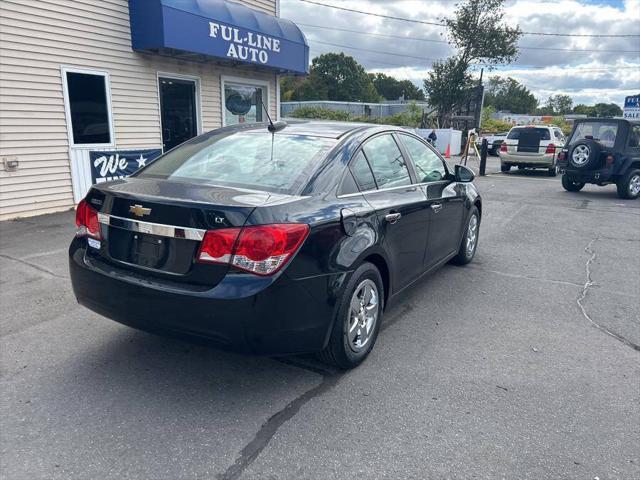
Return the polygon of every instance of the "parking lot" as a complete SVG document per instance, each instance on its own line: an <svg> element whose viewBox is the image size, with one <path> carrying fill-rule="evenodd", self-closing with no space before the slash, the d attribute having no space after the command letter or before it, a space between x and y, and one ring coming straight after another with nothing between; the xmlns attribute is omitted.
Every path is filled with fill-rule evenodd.
<svg viewBox="0 0 640 480"><path fill-rule="evenodd" d="M1 427L2 445L0 476L10 479L63 478L375 479L472 478L534 478L623 479L640 478L640 201L619 200L614 187L586 186L581 193L564 192L559 178L536 172L500 173L496 160L492 158L488 176L476 179L484 201L480 241L475 261L466 267L448 266L414 286L388 309L377 346L363 366L346 373L330 370L311 358L266 359L222 352L200 345L139 332L105 319L76 304L69 282L66 249L74 230L73 212L0 223L0 257L2 329Z"/></svg>

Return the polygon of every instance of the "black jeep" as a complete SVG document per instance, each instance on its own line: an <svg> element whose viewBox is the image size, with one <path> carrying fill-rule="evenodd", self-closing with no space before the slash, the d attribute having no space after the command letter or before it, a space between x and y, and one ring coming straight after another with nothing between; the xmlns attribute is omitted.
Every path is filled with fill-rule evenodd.
<svg viewBox="0 0 640 480"><path fill-rule="evenodd" d="M562 184L567 191L576 192L582 189L586 183L601 185L616 184L619 197L626 199L636 199L640 194L640 121L621 119L593 118L577 119L569 139L559 155L557 161L558 169L563 173Z"/></svg>

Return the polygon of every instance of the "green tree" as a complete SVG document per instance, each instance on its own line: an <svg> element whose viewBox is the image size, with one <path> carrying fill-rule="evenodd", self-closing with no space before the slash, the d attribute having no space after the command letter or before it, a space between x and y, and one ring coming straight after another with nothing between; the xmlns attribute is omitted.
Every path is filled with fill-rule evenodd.
<svg viewBox="0 0 640 480"><path fill-rule="evenodd" d="M623 112L621 108L617 104L613 103L598 103L593 106L595 116L600 117L613 117L622 116Z"/></svg>
<svg viewBox="0 0 640 480"><path fill-rule="evenodd" d="M505 77L493 76L487 83L485 89L485 94L484 105L493 107L496 111L505 110L515 113L527 114L531 114L535 112L538 106L538 100L527 88L516 80L510 77L504 78Z"/></svg>
<svg viewBox="0 0 640 480"><path fill-rule="evenodd" d="M446 124L454 109L468 101L472 84L469 70L472 64L486 64L489 70L497 65L512 63L518 56L518 41L522 34L518 26L512 27L504 22L504 0L466 0L457 5L454 18L442 20L448 26L448 41L456 50L456 54L448 59L434 62L432 71L424 82L424 89L428 100L436 112L440 125Z"/></svg>
<svg viewBox="0 0 640 480"><path fill-rule="evenodd" d="M344 55L344 53L327 53L313 59L310 71L309 80L313 77L326 87L328 100L343 101L377 102L380 97L366 71L353 57Z"/></svg>
<svg viewBox="0 0 640 480"><path fill-rule="evenodd" d="M448 37L450 44L456 48L459 61L464 65L468 67L471 62L479 62L488 63L491 69L492 65L513 63L519 55L518 42L523 33L518 26L512 27L503 22L505 14L504 7L505 0L466 0L457 5L453 19L444 18L443 22L448 26Z"/></svg>
<svg viewBox="0 0 640 480"><path fill-rule="evenodd" d="M409 100L424 101L425 99L424 91L420 88L415 85L412 81L408 80L400 80L399 83L401 87L403 96L405 100Z"/></svg>
<svg viewBox="0 0 640 480"><path fill-rule="evenodd" d="M544 109L544 113L550 115L564 115L572 112L573 102L572 98L570 96L562 94L558 94L552 95L547 99Z"/></svg>
<svg viewBox="0 0 640 480"><path fill-rule="evenodd" d="M446 124L455 107L467 101L472 87L472 79L465 66L457 57L452 57L442 61L435 61L432 66L432 71L428 73L428 78L424 80L424 89L429 103L436 113L438 124L442 126Z"/></svg>
<svg viewBox="0 0 640 480"><path fill-rule="evenodd" d="M586 115L591 117L596 115L595 114L594 107L583 104L577 104L577 105L573 107L573 113L575 114Z"/></svg>
<svg viewBox="0 0 640 480"><path fill-rule="evenodd" d="M301 101L324 100L347 101L378 102L381 98L370 77L361 65L357 63L353 57L347 56L342 53L327 53L313 59L309 74L306 78L296 77L284 77L281 81L281 101Z"/></svg>
<svg viewBox="0 0 640 480"><path fill-rule="evenodd" d="M424 100L424 92L409 80L404 80L400 81L393 77L382 73L369 74L369 75L378 93L386 100L396 100L402 98L406 100Z"/></svg>
<svg viewBox="0 0 640 480"><path fill-rule="evenodd" d="M612 103L597 103L597 104L590 106L583 104L576 105L573 109L573 114L579 114L586 115L590 117L595 117L608 118L622 116L623 112L619 105Z"/></svg>

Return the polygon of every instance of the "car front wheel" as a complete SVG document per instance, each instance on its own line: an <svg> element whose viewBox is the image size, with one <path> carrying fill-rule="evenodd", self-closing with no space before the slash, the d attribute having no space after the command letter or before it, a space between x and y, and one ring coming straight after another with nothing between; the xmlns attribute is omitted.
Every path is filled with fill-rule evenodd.
<svg viewBox="0 0 640 480"><path fill-rule="evenodd" d="M319 355L320 359L324 362L345 370L355 367L364 361L374 347L378 334L382 318L384 299L384 290L382 281L379 271L373 264L366 262L353 273L342 295L328 345Z"/></svg>
<svg viewBox="0 0 640 480"><path fill-rule="evenodd" d="M581 182L577 182L572 180L565 174L562 177L562 185L564 189L570 192L577 192L581 190L584 186L585 184Z"/></svg>
<svg viewBox="0 0 640 480"><path fill-rule="evenodd" d="M636 169L629 172L624 176L617 182L617 190L619 198L628 199L636 199L640 194L640 169Z"/></svg>

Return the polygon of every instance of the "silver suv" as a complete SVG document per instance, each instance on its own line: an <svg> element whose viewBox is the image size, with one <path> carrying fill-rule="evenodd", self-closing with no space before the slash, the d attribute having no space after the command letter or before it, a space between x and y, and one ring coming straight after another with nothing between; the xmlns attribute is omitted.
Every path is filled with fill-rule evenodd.
<svg viewBox="0 0 640 480"><path fill-rule="evenodd" d="M529 168L536 168L547 169L550 176L556 176L556 152L559 153L565 142L565 138L559 127L543 125L532 125L528 126L517 126L512 128L500 148L499 154L501 162L501 172L508 172L512 166L516 166L520 169Z"/></svg>

